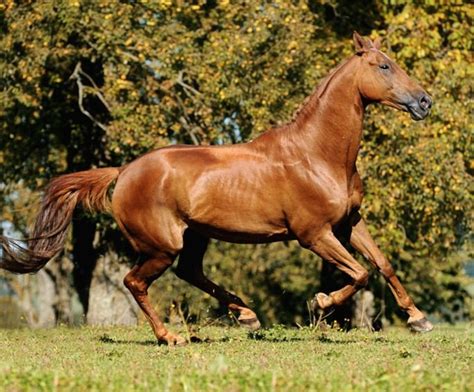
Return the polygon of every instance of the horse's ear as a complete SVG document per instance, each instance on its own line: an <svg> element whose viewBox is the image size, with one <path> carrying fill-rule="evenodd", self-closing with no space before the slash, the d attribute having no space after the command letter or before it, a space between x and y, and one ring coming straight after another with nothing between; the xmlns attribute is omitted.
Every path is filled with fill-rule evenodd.
<svg viewBox="0 0 474 392"><path fill-rule="evenodd" d="M377 37L373 42L373 44L375 48L375 49L380 50L382 42L382 38L381 37Z"/></svg>
<svg viewBox="0 0 474 392"><path fill-rule="evenodd" d="M361 54L367 51L368 47L367 41L361 36L360 36L358 32L354 31L353 35L353 39L355 50L357 54Z"/></svg>

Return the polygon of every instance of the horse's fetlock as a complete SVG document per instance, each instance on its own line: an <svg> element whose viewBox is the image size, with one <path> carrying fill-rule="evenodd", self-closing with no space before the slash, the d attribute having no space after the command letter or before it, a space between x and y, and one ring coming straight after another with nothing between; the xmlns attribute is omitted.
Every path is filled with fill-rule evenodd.
<svg viewBox="0 0 474 392"><path fill-rule="evenodd" d="M369 277L369 275L368 271L364 269L357 273L354 280L355 280L355 284L360 287L364 287L367 286Z"/></svg>

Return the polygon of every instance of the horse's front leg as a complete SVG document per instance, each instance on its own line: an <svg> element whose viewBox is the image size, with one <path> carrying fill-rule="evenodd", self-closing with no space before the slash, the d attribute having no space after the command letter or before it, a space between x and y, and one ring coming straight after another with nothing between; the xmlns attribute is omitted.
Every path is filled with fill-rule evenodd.
<svg viewBox="0 0 474 392"><path fill-rule="evenodd" d="M413 300L408 294L395 274L393 267L380 250L371 236L363 219L361 219L353 226L350 241L351 245L375 266L379 270L386 280L397 302L401 309L408 313L409 317L408 322L409 327L414 331L419 332L430 332L433 328L432 324L428 321L424 315L414 304Z"/></svg>
<svg viewBox="0 0 474 392"><path fill-rule="evenodd" d="M349 275L353 281L342 288L332 292L328 295L323 293L317 293L314 300L314 305L324 310L331 308L333 306L341 305L359 290L367 285L368 277L368 271L361 265L357 262L336 237L330 227L326 227L321 232L313 234L311 233L306 233L306 237L302 236L298 237L301 244L315 253L325 261L334 265L340 270Z"/></svg>

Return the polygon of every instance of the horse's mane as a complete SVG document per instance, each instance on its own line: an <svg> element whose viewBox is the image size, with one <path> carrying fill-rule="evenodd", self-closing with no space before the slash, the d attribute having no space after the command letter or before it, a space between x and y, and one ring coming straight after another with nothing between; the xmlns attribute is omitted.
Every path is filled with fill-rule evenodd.
<svg viewBox="0 0 474 392"><path fill-rule="evenodd" d="M294 122L300 115L308 109L312 102L316 99L320 99L328 89L330 83L333 79L345 65L353 58L349 58L349 59L341 63L332 69L329 73L321 82L312 92L311 94L306 97L303 101L297 108L293 114L291 118L290 122Z"/></svg>

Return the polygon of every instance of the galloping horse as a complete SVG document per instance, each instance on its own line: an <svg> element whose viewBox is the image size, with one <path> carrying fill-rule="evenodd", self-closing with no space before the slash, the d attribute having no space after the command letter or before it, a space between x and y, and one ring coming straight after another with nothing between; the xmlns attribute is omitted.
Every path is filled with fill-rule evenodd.
<svg viewBox="0 0 474 392"><path fill-rule="evenodd" d="M302 245L352 277L352 283L330 294L316 293L315 303L323 310L342 303L367 284L368 273L339 241L345 236L353 247L383 274L399 306L409 315L408 325L417 332L431 331L432 325L416 306L397 278L392 267L375 243L358 211L362 200L362 182L355 166L362 134L363 117L368 103L381 103L409 113L414 120L424 119L429 113L432 102L428 94L380 49L380 41L365 39L354 32L355 54L334 69L320 84L297 113L291 123L269 130L248 143L223 146L171 146L153 151L120 168L103 168L68 174L53 179L46 189L39 214L27 249L20 247L12 240L0 236L3 252L0 267L18 273L36 272L63 248L66 234L75 207L80 203L91 210L106 211L109 205L108 188L116 181L111 202L113 215L122 231L137 252L145 257L125 277L124 282L148 319L157 339L172 345L186 343L183 338L167 330L153 308L147 295L147 288L170 267L179 255L175 275L211 295L234 311L239 312L238 322L254 330L261 326L255 313L238 297L228 292L207 278L203 272L203 258L210 238L237 243L263 243L295 239Z"/></svg>

